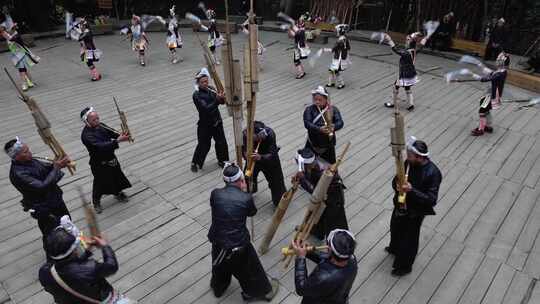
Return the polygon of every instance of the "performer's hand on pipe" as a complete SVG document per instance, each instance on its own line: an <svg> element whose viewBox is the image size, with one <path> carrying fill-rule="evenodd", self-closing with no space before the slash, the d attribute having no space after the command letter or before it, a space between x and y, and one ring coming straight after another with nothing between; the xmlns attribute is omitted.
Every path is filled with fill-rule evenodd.
<svg viewBox="0 0 540 304"><path fill-rule="evenodd" d="M69 164L70 160L67 156L64 157L54 162L53 165L57 168L61 169L66 167Z"/></svg>
<svg viewBox="0 0 540 304"><path fill-rule="evenodd" d="M294 240L292 244L297 256L302 258L306 256L307 252L307 250L306 246L302 240Z"/></svg>
<svg viewBox="0 0 540 304"><path fill-rule="evenodd" d="M129 135L125 133L123 134L121 134L117 139L118 142L124 142L129 140Z"/></svg>
<svg viewBox="0 0 540 304"><path fill-rule="evenodd" d="M259 161L261 159L261 155L257 153L253 153L252 155L252 159L255 161Z"/></svg>
<svg viewBox="0 0 540 304"><path fill-rule="evenodd" d="M108 246L108 243L104 237L100 236L93 236L91 240L90 245L94 246L98 248L102 248L103 247Z"/></svg>
<svg viewBox="0 0 540 304"><path fill-rule="evenodd" d="M402 185L401 184L401 188L402 192L410 192L412 189L412 185L408 182L407 182Z"/></svg>

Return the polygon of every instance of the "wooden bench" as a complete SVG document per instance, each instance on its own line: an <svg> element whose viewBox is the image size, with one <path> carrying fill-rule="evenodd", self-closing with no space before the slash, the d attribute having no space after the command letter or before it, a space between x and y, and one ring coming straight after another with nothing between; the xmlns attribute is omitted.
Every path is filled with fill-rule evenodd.
<svg viewBox="0 0 540 304"><path fill-rule="evenodd" d="M453 38L452 41L451 48L454 49L472 53L476 54L481 57L485 57L484 56L486 52L486 44L482 42L478 42L467 40L460 39L456 38Z"/></svg>
<svg viewBox="0 0 540 304"><path fill-rule="evenodd" d="M109 35L114 33L113 26L112 24L101 24L97 25L91 25L92 34L95 35Z"/></svg>
<svg viewBox="0 0 540 304"><path fill-rule="evenodd" d="M526 73L516 70L508 70L507 82L518 87L528 90L540 93L540 77L536 74L532 74Z"/></svg>
<svg viewBox="0 0 540 304"><path fill-rule="evenodd" d="M315 24L310 22L306 22L305 25L306 29L320 29L321 31L330 32L335 32L335 26L334 24L324 23L319 23Z"/></svg>
<svg viewBox="0 0 540 304"><path fill-rule="evenodd" d="M482 42L477 42L463 39L453 38L451 48L456 50L465 51L465 52L475 54L482 57L485 55L486 49L486 45ZM396 32L389 32L389 34L395 42L403 44L405 43L407 35L402 33Z"/></svg>

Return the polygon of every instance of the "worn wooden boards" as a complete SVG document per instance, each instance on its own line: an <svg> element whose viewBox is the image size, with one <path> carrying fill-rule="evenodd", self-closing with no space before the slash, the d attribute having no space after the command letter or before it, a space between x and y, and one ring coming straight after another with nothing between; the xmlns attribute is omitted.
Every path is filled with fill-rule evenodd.
<svg viewBox="0 0 540 304"><path fill-rule="evenodd" d="M494 113L495 133L477 139L468 135L475 125L478 100L485 88L482 84L446 85L439 76L456 68L458 63L420 53L417 63L422 81L414 88L416 111L405 114L407 133L426 140L435 161L444 173L436 216L426 218L421 237L421 249L412 274L399 280L390 276L392 259L383 250L389 239L388 229L392 192L390 185L394 170L389 145L389 127L393 124L391 113L381 105L391 97L390 88L396 77L396 55L379 56L367 61L359 56L387 53L389 47L352 41L353 65L345 74L347 86L344 90L330 90L332 101L340 110L345 120L345 128L337 133L338 145L350 140L353 145L341 170L346 186L346 208L350 226L358 241L359 274L353 288L351 303L519 303L528 297L531 304L539 298L540 254L540 122L538 109L515 111L517 104L506 104ZM104 76L101 82L90 83L86 66L79 62L77 44L59 39L39 40L36 49L59 45L39 54L44 60L32 70L38 87L28 92L38 101L53 125L53 130L79 167L76 175L61 180L65 199L76 222L82 225L83 215L76 189L80 184L89 197L92 179L86 151L79 138L82 125L79 119L80 110L90 104L97 108L103 121L117 128L119 124L111 97L116 96L127 114L130 126L137 140L135 144L123 144L117 155L134 186L128 192L131 198L128 204L119 204L109 197L103 199L104 213L99 216L101 226L118 255L121 270L110 279L116 287L144 303L241 303L239 284L234 281L222 299L215 299L209 288L210 272L210 251L206 236L211 219L208 202L209 191L222 184L213 149L201 173L193 174L188 169L196 142L195 127L197 116L191 100L193 76L204 63L194 36L186 29L184 49L179 50L185 61L176 65L169 65L164 33L150 33L152 43L146 68L140 67L128 44L116 36L96 37L96 45L104 50L103 59L97 66ZM323 56L313 69L306 65L307 75L304 80L295 80L286 34L261 32L261 42L282 41L268 48L261 76L257 117L276 130L284 174L291 177L295 169L293 158L295 151L304 145L305 133L301 119L304 106L310 103L310 90L326 81L330 58ZM43 292L37 280L37 270L44 259L39 231L34 220L21 211L18 194L8 181L9 161L5 155L0 155L0 303L52 303L51 298ZM274 303L299 303L300 298L294 294L294 281L291 269L284 271L279 263L279 247L287 245L293 228L301 221L308 196L300 190L291 204L267 254L260 258L269 275L280 278L281 289ZM0 137L3 143L17 134L28 142L36 155L49 155L39 138L29 114L1 75L0 92ZM273 212L269 190L261 174L256 203L259 211L255 218L257 246ZM224 126L233 156L232 122L223 108ZM528 94L509 86L505 90L518 97ZM244 35L234 35L235 45L245 42ZM1 54L0 61L7 67L10 63L7 54ZM442 66L441 70L423 74L433 66Z"/></svg>

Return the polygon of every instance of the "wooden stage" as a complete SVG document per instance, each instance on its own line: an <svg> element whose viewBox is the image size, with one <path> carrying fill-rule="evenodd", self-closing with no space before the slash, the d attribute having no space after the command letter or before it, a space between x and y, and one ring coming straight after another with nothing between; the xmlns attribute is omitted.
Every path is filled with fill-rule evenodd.
<svg viewBox="0 0 540 304"><path fill-rule="evenodd" d="M352 45L353 65L346 73L347 86L343 91L331 90L332 101L342 112L346 126L337 135L339 150L347 140L353 144L341 171L346 187L347 217L358 242L356 254L360 264L350 303L450 303L540 303L540 179L540 114L538 108L516 110L521 105L508 103L494 113L495 133L476 138L468 134L476 126L478 100L486 88L482 83L447 85L440 76L445 72L459 67L456 62L424 54L419 55L417 65L422 80L414 89L417 110L406 114L407 133L427 141L434 161L441 168L444 177L435 216L426 219L422 230L420 251L411 274L398 279L390 275L392 259L383 249L388 243L392 190L390 184L394 171L389 142L389 129L393 122L391 111L381 105L391 97L391 86L397 75L397 55L386 55L366 59L361 56L389 53L389 47L354 41ZM186 60L176 65L169 65L164 33L150 33L151 47L146 68L139 66L129 44L117 35L96 37L96 45L104 51L104 57L97 65L104 79L95 83L90 82L86 66L80 62L78 44L61 38L36 41L35 51L43 61L31 70L38 87L29 92L39 103L53 125L53 131L79 165L74 176L66 175L61 183L66 202L76 222L82 227L84 219L76 187L82 185L89 199L92 180L86 151L80 140L81 124L78 113L87 105L94 105L108 125L120 126L112 100L113 94L127 113L136 143L122 145L117 154L134 187L127 192L131 200L126 204L116 203L111 196L103 199L104 211L99 217L100 224L116 252L120 265L120 271L110 279L114 286L143 303L242 303L239 286L235 279L222 299L216 299L210 289L210 246L206 237L210 222L209 191L223 184L212 148L203 172L191 173L189 167L196 140L195 135L197 115L191 99L194 75L204 62L195 37L185 29L185 47L179 51ZM307 77L302 80L294 79L291 51L285 51L291 44L285 33L261 32L263 44L281 40L267 49L256 116L276 130L283 168L288 180L296 169L293 158L296 151L304 145L306 131L302 122L302 110L311 102L310 90L326 81L330 57L322 57L313 69L306 64ZM38 268L44 261L41 237L35 220L22 211L19 194L8 180L9 160L2 152L0 161L0 303L52 303L52 298L43 291L37 279ZM288 243L293 229L301 220L308 198L305 192L299 191L275 237L270 252L261 258L268 275L280 278L281 288L273 303L299 303L301 299L295 294L293 272L279 264L280 248ZM0 136L2 144L17 135L30 145L35 155L50 156L37 134L31 116L2 73L0 84ZM256 197L255 244L259 244L273 211L266 183L262 177ZM232 122L223 107L224 124L233 157ZM516 98L535 95L509 86L504 91ZM15 73L7 54L0 54L0 63ZM235 49L238 53L246 35L234 35ZM426 74L434 66L443 67Z"/></svg>

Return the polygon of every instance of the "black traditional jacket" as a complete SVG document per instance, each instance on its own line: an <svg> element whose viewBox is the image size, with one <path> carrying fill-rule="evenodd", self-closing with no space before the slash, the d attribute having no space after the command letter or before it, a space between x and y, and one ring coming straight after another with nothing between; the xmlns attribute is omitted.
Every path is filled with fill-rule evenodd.
<svg viewBox="0 0 540 304"><path fill-rule="evenodd" d="M114 252L110 246L106 246L102 248L103 262L98 262L91 257L91 253L88 251L80 258L71 257L55 262L55 268L59 275L66 284L77 292L94 299L101 301L105 300L113 290L112 286L109 284L105 278L112 275L118 271L118 264ZM50 271L53 264L47 263L39 269L39 280L44 289L54 297L56 303L61 304L70 304L87 303L64 290L54 279Z"/></svg>
<svg viewBox="0 0 540 304"><path fill-rule="evenodd" d="M247 245L250 241L250 236L246 226L246 219L256 214L257 210L254 203L252 195L243 191L235 185L230 184L222 188L214 189L211 194L210 199L211 213L212 221L208 236L209 241L214 245L226 250Z"/></svg>
<svg viewBox="0 0 540 304"><path fill-rule="evenodd" d="M295 285L297 294L303 297L302 304L345 304L349 303L349 294L356 276L358 267L356 259L353 255L344 267L340 267L330 262L328 254L314 253L309 253L307 257L318 265L316 267L308 277L307 271L306 259L297 257L295 261Z"/></svg>
<svg viewBox="0 0 540 304"><path fill-rule="evenodd" d="M83 143L86 147L89 152L91 165L100 165L106 162L117 159L114 153L114 151L120 147L119 146L117 139L120 136L116 133L106 129L101 126L94 128L90 127L86 125L81 134L81 139Z"/></svg>
<svg viewBox="0 0 540 304"><path fill-rule="evenodd" d="M317 105L313 104L305 108L303 115L304 125L308 132L308 139L314 147L325 147L335 146L336 142L336 133L332 136L321 132L321 127L325 126L323 115L321 115ZM336 106L331 106L332 110L332 123L334 126L334 131L337 131L343 128L344 124L342 117L339 110Z"/></svg>
<svg viewBox="0 0 540 304"><path fill-rule="evenodd" d="M197 124L207 126L216 126L222 122L221 114L220 114L218 106L224 102L223 100L219 98L213 89L204 89L200 88L193 93L193 101L198 111L199 115L199 120Z"/></svg>
<svg viewBox="0 0 540 304"><path fill-rule="evenodd" d="M441 172L437 166L429 160L426 164L417 166L411 166L408 173L408 181L412 186L412 190L406 194L406 203L408 214L411 216L436 215L433 207L436 205L438 197L438 193L442 178ZM398 193L396 189L396 177L393 181L393 186L395 193L393 201L395 206L397 206L397 202ZM410 165L406 160L405 164L406 168Z"/></svg>
<svg viewBox="0 0 540 304"><path fill-rule="evenodd" d="M10 171L10 180L14 187L22 194L23 198L22 203L25 209L31 209L35 210L34 216L37 217L49 215L49 210L65 204L62 197L63 192L57 184L64 174L60 169L56 168L51 164L44 163L34 159L28 162L20 162L13 159Z"/></svg>

